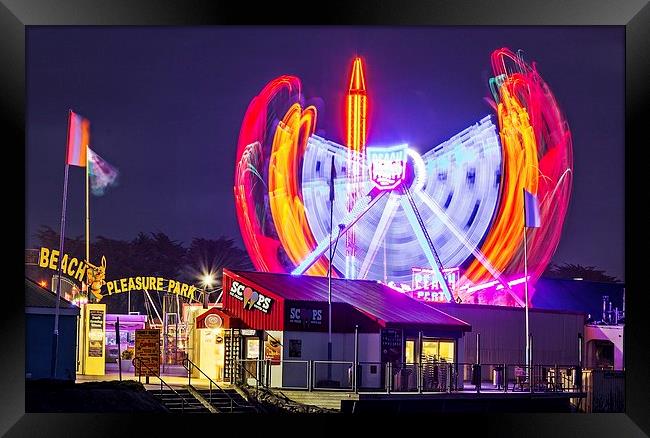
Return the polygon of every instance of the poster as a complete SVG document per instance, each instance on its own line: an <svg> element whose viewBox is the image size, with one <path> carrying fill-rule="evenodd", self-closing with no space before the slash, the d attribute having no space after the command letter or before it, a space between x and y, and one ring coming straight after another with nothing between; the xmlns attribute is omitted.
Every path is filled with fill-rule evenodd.
<svg viewBox="0 0 650 438"><path fill-rule="evenodd" d="M289 357L292 358L301 358L301 351L302 341L300 340L295 340L291 339L293 340L289 340Z"/></svg>
<svg viewBox="0 0 650 438"><path fill-rule="evenodd" d="M281 351L281 347L280 343L276 340L269 337L265 343L265 356L264 354L265 359L270 360L271 365L278 365L281 363L280 359Z"/></svg>
<svg viewBox="0 0 650 438"><path fill-rule="evenodd" d="M104 356L104 310L92 309L89 312L89 332L88 339L89 337L88 356L100 358Z"/></svg>
<svg viewBox="0 0 650 438"><path fill-rule="evenodd" d="M259 359L259 339L252 339L250 338L246 340L246 359Z"/></svg>
<svg viewBox="0 0 650 438"><path fill-rule="evenodd" d="M159 375L161 349L160 348L160 329L135 330L135 358L140 358L135 363L135 371L136 375L141 375L145 376L152 375Z"/></svg>

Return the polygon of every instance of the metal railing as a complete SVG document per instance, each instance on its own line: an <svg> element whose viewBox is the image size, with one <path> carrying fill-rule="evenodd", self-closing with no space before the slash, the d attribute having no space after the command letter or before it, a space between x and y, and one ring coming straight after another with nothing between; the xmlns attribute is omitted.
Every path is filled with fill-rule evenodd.
<svg viewBox="0 0 650 438"><path fill-rule="evenodd" d="M386 364L381 362L364 361L357 363L357 371L355 377L355 391L380 392L387 391Z"/></svg>
<svg viewBox="0 0 650 438"><path fill-rule="evenodd" d="M469 383L478 392L485 390L491 391L540 393L545 392L583 392L582 377L582 368L576 365L540 364L529 366L524 364L488 363L478 364L458 363L453 365L457 371L457 378L454 390L465 390L465 385Z"/></svg>
<svg viewBox="0 0 650 438"><path fill-rule="evenodd" d="M209 383L209 400L210 404L214 407L212 404L212 387L213 385L222 393L227 396L230 401L230 412L232 413L234 406L242 407L237 401L233 399L231 395L210 378L206 373L190 360L188 358L184 358L182 363L184 367L188 372L188 385L194 388L191 384L192 369L197 369L204 377L208 379ZM215 409L220 410L216 406Z"/></svg>
<svg viewBox="0 0 650 438"><path fill-rule="evenodd" d="M279 385L273 385L272 380L272 372L270 368L268 376L271 383L270 387L280 387L286 389L300 389L311 390L311 378L312 366L311 361L303 360L282 360L279 364L282 368L282 379ZM305 370L299 373L299 374L293 371L299 366Z"/></svg>
<svg viewBox="0 0 650 438"><path fill-rule="evenodd" d="M583 392L582 369L576 365L538 364L530 366L514 363L485 363L481 364L437 361L415 363L365 362L339 361L318 360L314 361L282 360L277 368L271 368L270 360L236 360L241 371L239 378L244 382L250 378L254 378L256 390L260 387L270 388L272 379L271 373L279 368L282 375L281 383L277 383L273 387L288 389L320 390L362 392L448 393L457 392L515 392L546 393L550 392L579 393ZM298 363L303 364L306 372L304 377L297 377L293 370ZM301 384L293 384L299 380Z"/></svg>
<svg viewBox="0 0 650 438"><path fill-rule="evenodd" d="M246 377L247 374L255 380L255 390L254 397L258 406L264 413L265 409L260 399L260 385L264 388L268 388L268 385L260 384L258 377L245 367L245 363L256 362L256 374L259 374L260 367L260 363L271 362L268 360L260 360L256 359L252 360L248 359L235 359L233 363L237 366L240 372L236 373L234 381L236 385L247 384L248 377ZM250 392L244 388L242 388L246 393L250 401L251 399Z"/></svg>
<svg viewBox="0 0 650 438"><path fill-rule="evenodd" d="M354 390L354 379L353 372L354 362L346 361L312 361L311 384L312 389L317 390L350 391ZM323 368L327 369L323 377Z"/></svg>
<svg viewBox="0 0 650 438"><path fill-rule="evenodd" d="M139 357L135 357L132 361L132 363L138 375L138 380L141 384L142 369L143 367L154 374L147 374L146 377L152 375L160 380L160 388L159 397L162 402L162 398L163 384L172 391L182 400L181 405L181 410L184 414L184 408L186 403L190 404L184 397L168 384L161 378L160 373L151 368Z"/></svg>
<svg viewBox="0 0 650 438"><path fill-rule="evenodd" d="M234 359L240 371L236 376L239 380L235 382L248 384L248 378L254 378L256 390L260 386L267 387L269 386L264 377L264 371L267 367L269 360L249 359ZM247 368L247 364L254 364L255 372L252 371Z"/></svg>

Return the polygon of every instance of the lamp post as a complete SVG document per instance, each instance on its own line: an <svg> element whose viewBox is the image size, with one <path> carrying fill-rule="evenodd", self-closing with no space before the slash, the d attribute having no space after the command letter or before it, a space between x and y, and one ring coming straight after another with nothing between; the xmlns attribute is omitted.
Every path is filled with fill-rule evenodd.
<svg viewBox="0 0 650 438"><path fill-rule="evenodd" d="M202 275L201 282L204 288L203 304L203 308L206 309L208 308L208 289L212 287L212 286L215 282L215 278L213 273L209 273Z"/></svg>

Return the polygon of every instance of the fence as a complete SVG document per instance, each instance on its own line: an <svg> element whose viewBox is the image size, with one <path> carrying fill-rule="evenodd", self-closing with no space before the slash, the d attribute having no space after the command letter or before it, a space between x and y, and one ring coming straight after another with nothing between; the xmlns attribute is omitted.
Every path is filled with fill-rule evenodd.
<svg viewBox="0 0 650 438"><path fill-rule="evenodd" d="M245 371L238 382L275 388L317 390L333 390L361 392L382 392L423 393L472 391L545 393L549 392L580 393L584 391L582 368L574 365L540 364L529 366L522 364L479 364L442 362L408 363L361 362L341 361L325 361L283 360L273 366L269 360L238 360L239 366Z"/></svg>
<svg viewBox="0 0 650 438"><path fill-rule="evenodd" d="M583 378L586 395L584 404L580 410L586 412L602 413L621 412L625 412L625 372L601 369L583 370Z"/></svg>

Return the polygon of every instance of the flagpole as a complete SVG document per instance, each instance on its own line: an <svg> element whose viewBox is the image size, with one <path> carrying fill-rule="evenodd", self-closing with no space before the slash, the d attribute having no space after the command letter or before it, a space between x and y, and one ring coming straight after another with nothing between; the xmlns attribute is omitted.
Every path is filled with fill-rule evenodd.
<svg viewBox="0 0 650 438"><path fill-rule="evenodd" d="M332 272L332 259L333 255L332 246L333 220L334 184L335 161L332 155L332 163L330 179L330 222L329 245L328 277L328 361L332 361L332 296L332 280L331 276ZM328 365L328 380L331 380L331 362Z"/></svg>
<svg viewBox="0 0 650 438"><path fill-rule="evenodd" d="M88 264L90 261L90 247L89 243L90 235L90 226L89 203L89 156L88 151L89 147L86 144L86 161L85 184L86 208L85 230L86 232L86 263ZM89 287L86 280L86 292L89 302L92 302Z"/></svg>
<svg viewBox="0 0 650 438"><path fill-rule="evenodd" d="M525 328L526 350L525 352L526 372L529 373L529 369L530 363L529 364L530 355L529 322L529 311L528 288L528 278L527 255L527 246L526 223L526 210L525 191L524 194L524 211L523 232L524 254L524 262L525 306Z"/></svg>
<svg viewBox="0 0 650 438"><path fill-rule="evenodd" d="M69 110L67 141L66 142L66 161L64 175L64 184L62 209L60 235L59 254L60 260L58 264L57 294L53 335L53 347L51 369L51 377L56 379L56 371L58 359L58 337L61 287L62 263L64 247L65 219L66 213L67 190L69 169L68 156L67 158L70 130L70 125L71 110Z"/></svg>

